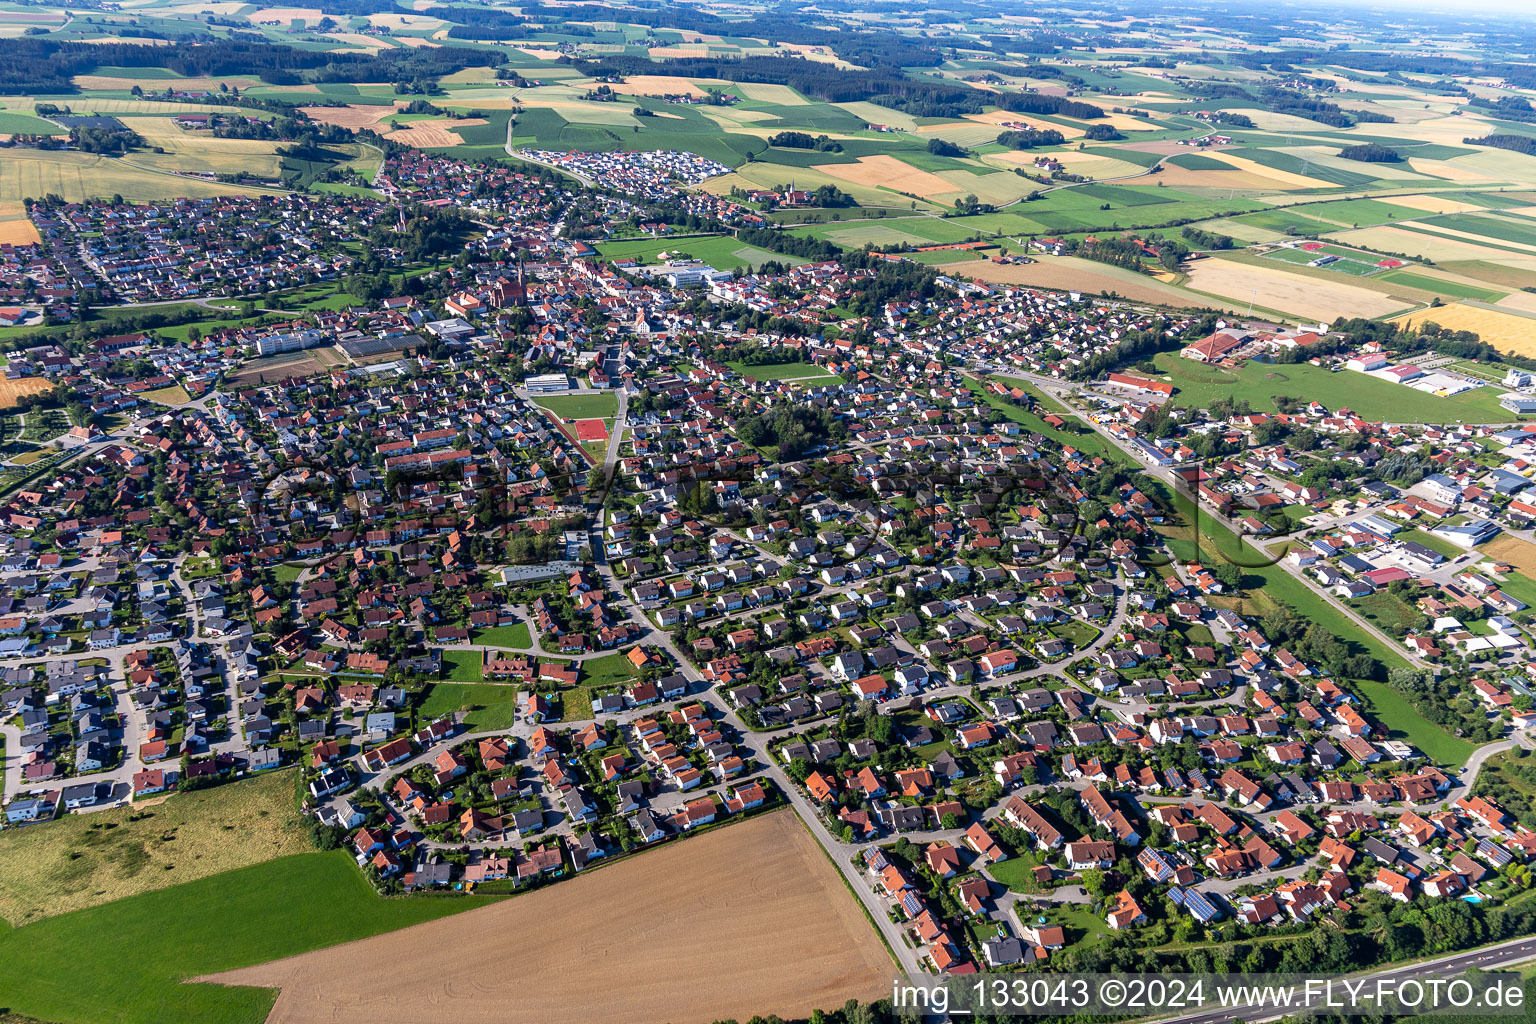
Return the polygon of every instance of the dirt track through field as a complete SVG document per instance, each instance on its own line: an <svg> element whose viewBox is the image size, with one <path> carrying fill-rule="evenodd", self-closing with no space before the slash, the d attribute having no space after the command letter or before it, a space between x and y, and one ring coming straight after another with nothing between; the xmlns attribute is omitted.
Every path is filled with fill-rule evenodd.
<svg viewBox="0 0 1536 1024"><path fill-rule="evenodd" d="M772 1013L803 1020L812 1009L839 1006L849 998L874 999L888 989L894 967L876 933L816 843L791 811L782 810L667 846L488 907L322 951L193 980L282 989L267 1024L377 1024L378 1020L439 1024L689 1024Z"/></svg>

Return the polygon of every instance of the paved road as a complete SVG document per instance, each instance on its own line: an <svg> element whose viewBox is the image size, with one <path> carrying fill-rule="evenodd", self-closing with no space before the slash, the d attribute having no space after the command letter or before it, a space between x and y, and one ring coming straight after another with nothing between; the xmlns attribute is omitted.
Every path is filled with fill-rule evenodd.
<svg viewBox="0 0 1536 1024"><path fill-rule="evenodd" d="M1460 974L1469 969L1487 970L1519 964L1536 958L1536 938L1525 937L1467 952L1351 976L1351 980L1394 980L1444 978ZM1253 1003L1240 1006L1163 1018L1160 1024L1222 1024L1234 1020L1251 1024L1278 1019L1298 1011L1289 1008L1283 1009L1271 1003Z"/></svg>

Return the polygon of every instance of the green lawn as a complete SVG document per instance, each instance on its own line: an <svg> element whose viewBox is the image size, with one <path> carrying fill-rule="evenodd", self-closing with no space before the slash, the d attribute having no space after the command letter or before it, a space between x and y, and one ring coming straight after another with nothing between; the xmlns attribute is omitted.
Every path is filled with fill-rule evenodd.
<svg viewBox="0 0 1536 1024"><path fill-rule="evenodd" d="M609 391L599 393L549 396L540 396L534 399L535 403L564 419L613 419L617 414L617 394Z"/></svg>
<svg viewBox="0 0 1536 1024"><path fill-rule="evenodd" d="M1466 549L1460 547L1449 541L1433 536L1422 530L1415 529L1398 533L1393 539L1399 541L1412 541L1430 549L1448 558L1456 558L1466 553Z"/></svg>
<svg viewBox="0 0 1536 1024"><path fill-rule="evenodd" d="M253 965L391 931L493 902L487 898L379 899L345 851L292 856L49 919L18 929L0 925L0 963L4 963L4 1002L12 1014L64 1024L262 1024L273 1006L275 991L183 983L187 978Z"/></svg>
<svg viewBox="0 0 1536 1024"><path fill-rule="evenodd" d="M672 239L648 237L616 240L599 244L597 248L601 256L614 259L631 257L643 264L659 264L659 254L664 251L672 258L689 257L698 259L718 270L756 269L766 262L775 261L798 266L806 261L747 244L729 235Z"/></svg>
<svg viewBox="0 0 1536 1024"><path fill-rule="evenodd" d="M433 684L418 711L421 721L431 720L453 712L467 712L465 723L471 731L505 729L513 727L518 686L512 684L440 682Z"/></svg>
<svg viewBox="0 0 1536 1024"><path fill-rule="evenodd" d="M631 663L621 654L616 653L610 655L581 662L580 680L583 685L589 687L598 687L629 684L634 678Z"/></svg>
<svg viewBox="0 0 1536 1024"><path fill-rule="evenodd" d="M442 660L447 679L452 681L475 683L483 681L481 669L482 659L481 652L464 650L442 650Z"/></svg>
<svg viewBox="0 0 1536 1024"><path fill-rule="evenodd" d="M1383 683L1368 681L1356 681L1354 687L1368 702L1368 715L1388 730L1392 738L1407 742L1437 763L1458 766L1463 765L1478 745L1454 736L1421 715L1408 700Z"/></svg>
<svg viewBox="0 0 1536 1024"><path fill-rule="evenodd" d="M1040 887L1033 880L1031 872L1039 863L1029 852L1021 852L1006 860L989 865L986 870L999 883L1016 892L1040 892Z"/></svg>
<svg viewBox="0 0 1536 1024"><path fill-rule="evenodd" d="M1333 372L1310 364L1267 364L1250 362L1233 371L1185 360L1173 351L1155 356L1154 363L1175 386L1174 403L1203 406L1220 397L1247 400L1255 412L1274 412L1276 395L1318 401L1334 412L1346 407L1368 420L1402 423L1505 422L1513 417L1497 403L1498 388L1484 388L1444 398L1352 371Z"/></svg>
<svg viewBox="0 0 1536 1024"><path fill-rule="evenodd" d="M727 366L738 374L756 381L797 380L808 378L836 378L822 367L814 363L804 362L786 362L751 365L740 362L728 362Z"/></svg>
<svg viewBox="0 0 1536 1024"><path fill-rule="evenodd" d="M511 624L483 630L474 633L471 637L473 644L521 650L527 650L533 645L528 624L521 622Z"/></svg>
<svg viewBox="0 0 1536 1024"><path fill-rule="evenodd" d="M1049 632L1056 637L1071 641L1076 647L1080 649L1092 643L1099 633L1097 628L1085 622L1074 620L1049 627Z"/></svg>
<svg viewBox="0 0 1536 1024"><path fill-rule="evenodd" d="M1366 596L1355 602L1356 609L1376 626L1394 635L1404 633L1416 623L1421 616L1419 612L1388 591L1383 590Z"/></svg>
<svg viewBox="0 0 1536 1024"><path fill-rule="evenodd" d="M277 566L272 570L275 578L279 584L290 585L297 581L304 568L302 565L284 563Z"/></svg>

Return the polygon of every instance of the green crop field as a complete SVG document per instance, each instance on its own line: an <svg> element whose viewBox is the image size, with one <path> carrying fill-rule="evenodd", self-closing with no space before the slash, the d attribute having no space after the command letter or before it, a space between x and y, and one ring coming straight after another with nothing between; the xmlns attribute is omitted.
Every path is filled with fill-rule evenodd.
<svg viewBox="0 0 1536 1024"><path fill-rule="evenodd" d="M1471 213L1462 213L1437 216L1425 219L1425 226L1446 228L1482 237L1517 243L1521 245L1536 246L1536 222L1522 223L1513 220Z"/></svg>
<svg viewBox="0 0 1536 1024"><path fill-rule="evenodd" d="M33 134L44 135L65 134L66 130L54 123L29 114L0 109L0 133L17 134Z"/></svg>
<svg viewBox="0 0 1536 1024"><path fill-rule="evenodd" d="M0 963L4 963L4 1000L9 1012L61 1024L263 1024L277 995L271 990L185 983L186 979L265 962L390 931L487 904L494 898L380 899L345 851L294 855L15 928L0 925Z"/></svg>
<svg viewBox="0 0 1536 1024"><path fill-rule="evenodd" d="M1197 153L1183 153L1170 156L1168 162L1176 166L1193 170L1230 170L1233 166L1222 161Z"/></svg>
<svg viewBox="0 0 1536 1024"><path fill-rule="evenodd" d="M1404 270L1394 270L1382 275L1380 280L1388 281L1454 298L1466 298L1492 302L1504 297L1508 292L1479 286L1463 282L1448 281Z"/></svg>
<svg viewBox="0 0 1536 1024"><path fill-rule="evenodd" d="M1274 411L1274 396L1288 396L1316 400L1334 411L1347 407L1367 419L1401 423L1506 422L1511 415L1498 405L1496 390L1485 388L1445 398L1350 371L1334 372L1308 364L1266 364L1250 362L1233 371L1207 366L1183 359L1175 353L1162 353L1153 362L1176 386L1175 402L1203 405L1222 397L1247 400L1256 411Z"/></svg>
<svg viewBox="0 0 1536 1024"><path fill-rule="evenodd" d="M1246 148L1240 151L1240 155L1264 166L1316 179L1320 181L1351 188L1358 188L1372 185L1380 180L1376 175L1319 165L1292 153L1274 148Z"/></svg>

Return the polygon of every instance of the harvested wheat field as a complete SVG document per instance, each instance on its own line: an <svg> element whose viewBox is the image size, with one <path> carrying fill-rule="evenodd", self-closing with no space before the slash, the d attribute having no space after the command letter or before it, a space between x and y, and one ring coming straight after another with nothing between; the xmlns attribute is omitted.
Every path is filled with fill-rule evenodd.
<svg viewBox="0 0 1536 1024"><path fill-rule="evenodd" d="M1085 134L1086 129L1078 125L1063 122L1041 123L1038 118L1031 119L1027 116L1005 111L998 110L989 112L963 115L967 119L990 124L1002 125L1007 123L1022 122L1036 127L1053 129L1060 132L1065 139L1075 139Z"/></svg>
<svg viewBox="0 0 1536 1024"><path fill-rule="evenodd" d="M2 202L0 206L0 244L21 245L37 244L41 240L38 232L26 214L25 206L19 202Z"/></svg>
<svg viewBox="0 0 1536 1024"><path fill-rule="evenodd" d="M615 92L631 95L647 96L686 95L697 98L704 98L709 94L692 79L674 76L634 75L627 77L623 83L613 88Z"/></svg>
<svg viewBox="0 0 1536 1024"><path fill-rule="evenodd" d="M312 106L300 107L301 111L312 120L353 130L371 129L382 119L396 113L396 105L350 104L345 106Z"/></svg>
<svg viewBox="0 0 1536 1024"><path fill-rule="evenodd" d="M1390 199L1390 204L1402 206L1432 214L1449 214L1467 212L1481 212L1484 208L1477 205L1445 196L1426 194L1422 195L1394 196Z"/></svg>
<svg viewBox="0 0 1536 1024"><path fill-rule="evenodd" d="M89 75L76 75L71 80L77 87L87 90L130 91L136 86L151 94L169 87L188 92L199 91L218 92L220 84L226 84L232 88L245 89L265 85L260 79L249 76L232 76L224 78L208 77L165 79L141 79L113 76ZM96 109L94 99L90 109Z"/></svg>
<svg viewBox="0 0 1536 1024"><path fill-rule="evenodd" d="M802 1020L812 1009L877 997L888 987L893 966L880 940L822 851L791 810L782 810L663 847L507 901L381 936L194 981L281 989L267 1024L372 1024L385 1019L425 1024L691 1024L764 1013Z"/></svg>
<svg viewBox="0 0 1536 1024"><path fill-rule="evenodd" d="M809 102L788 85L757 83L734 83L735 90L751 100L792 106L805 105Z"/></svg>
<svg viewBox="0 0 1536 1024"><path fill-rule="evenodd" d="M45 392L53 388L51 382L41 377L26 377L24 378L0 380L0 408L8 408L17 404L18 400L23 396Z"/></svg>
<svg viewBox="0 0 1536 1024"><path fill-rule="evenodd" d="M1521 315L1455 301L1436 308L1420 310L1395 319L1402 326L1416 326L1429 320L1445 328L1475 332L1483 340L1504 352L1527 356L1536 355L1536 317Z"/></svg>
<svg viewBox="0 0 1536 1024"><path fill-rule="evenodd" d="M379 50L395 48L392 42L386 40L382 37L353 32L334 32L325 34L325 37L350 46L373 50Z"/></svg>
<svg viewBox="0 0 1536 1024"><path fill-rule="evenodd" d="M892 156L880 155L863 157L852 163L812 165L812 170L862 186L878 188L882 187L926 198L930 196L956 193L957 187L936 174L918 169Z"/></svg>
<svg viewBox="0 0 1536 1024"><path fill-rule="evenodd" d="M1331 320L1344 317L1373 317L1396 312L1413 303L1408 298L1397 298L1351 284L1343 278L1338 282L1217 258L1196 261L1190 268L1188 287L1245 305L1251 300L1260 307L1291 314L1310 320Z"/></svg>
<svg viewBox="0 0 1536 1024"><path fill-rule="evenodd" d="M488 123L484 118L466 118L450 120L412 122L402 128L388 132L384 138L420 149L449 147L463 144L463 139L455 129Z"/></svg>
<svg viewBox="0 0 1536 1024"><path fill-rule="evenodd" d="M442 20L431 16L390 12L388 13L376 13L365 16L371 26L393 29L436 29L444 24Z"/></svg>
<svg viewBox="0 0 1536 1024"><path fill-rule="evenodd" d="M1206 305L1228 309L1234 308L1225 303L1192 294L1155 278L1073 257L1040 259L1034 264L999 264L986 259L946 264L944 270L951 275L968 277L991 284L1019 284L1061 291L1078 291L1093 297L1108 290L1132 301L1180 307Z"/></svg>
<svg viewBox="0 0 1536 1024"><path fill-rule="evenodd" d="M1536 544L1506 534L1477 547L1478 551L1499 562L1507 563L1526 576L1536 578Z"/></svg>
<svg viewBox="0 0 1536 1024"><path fill-rule="evenodd" d="M1283 188L1327 188L1331 184L1324 180L1269 167L1248 158L1239 156L1232 152L1221 152L1216 158L1238 170L1264 178L1272 179L1281 183Z"/></svg>
<svg viewBox="0 0 1536 1024"><path fill-rule="evenodd" d="M317 21L324 17L324 13L316 8L276 7L259 9L246 16L250 21L257 24L270 22L283 23L288 23L294 20L303 20L307 22Z"/></svg>

